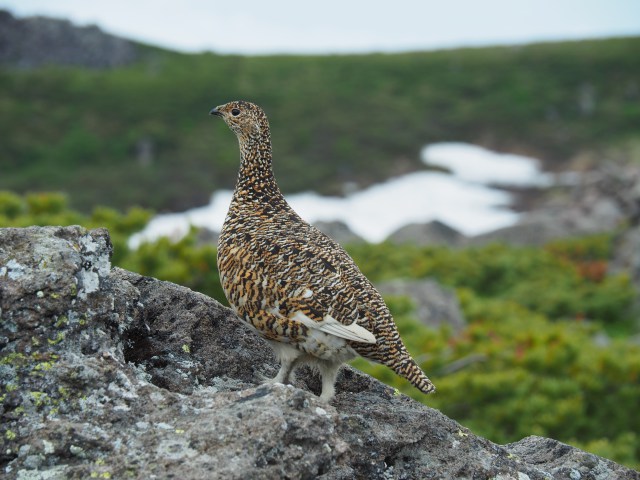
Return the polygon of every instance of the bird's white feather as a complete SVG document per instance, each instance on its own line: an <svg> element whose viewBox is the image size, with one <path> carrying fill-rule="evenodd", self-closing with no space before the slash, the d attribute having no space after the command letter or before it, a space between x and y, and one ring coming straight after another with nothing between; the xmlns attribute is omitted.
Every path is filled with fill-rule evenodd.
<svg viewBox="0 0 640 480"><path fill-rule="evenodd" d="M374 335L363 327L354 322L350 325L346 325L341 323L330 315L325 315L320 322L315 321L300 311L296 311L290 318L303 324L311 328L322 331L329 334L349 340L366 343L376 343L377 341Z"/></svg>

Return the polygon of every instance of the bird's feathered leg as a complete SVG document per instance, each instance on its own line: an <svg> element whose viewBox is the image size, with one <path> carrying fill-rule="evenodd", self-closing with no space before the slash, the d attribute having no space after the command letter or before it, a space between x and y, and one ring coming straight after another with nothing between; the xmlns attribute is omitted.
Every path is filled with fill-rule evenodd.
<svg viewBox="0 0 640 480"><path fill-rule="evenodd" d="M322 380L322 391L319 399L327 402L332 399L335 393L335 383L341 363L329 362L318 362L318 367Z"/></svg>
<svg viewBox="0 0 640 480"><path fill-rule="evenodd" d="M289 343L294 339L299 337L303 338L307 335L308 327L300 324L292 320L264 310L252 311L248 306L244 306L237 309L236 312L240 318L251 325L257 330L268 340L281 364L280 369L276 377L271 379L263 377L263 381L268 384L277 383L287 383L294 367L297 361L304 353L299 350Z"/></svg>
<svg viewBox="0 0 640 480"><path fill-rule="evenodd" d="M277 375L271 379L265 379L265 384L282 383L287 383L298 360L303 354L303 353L290 345L285 344L274 341L269 341L274 351L280 362L280 368Z"/></svg>

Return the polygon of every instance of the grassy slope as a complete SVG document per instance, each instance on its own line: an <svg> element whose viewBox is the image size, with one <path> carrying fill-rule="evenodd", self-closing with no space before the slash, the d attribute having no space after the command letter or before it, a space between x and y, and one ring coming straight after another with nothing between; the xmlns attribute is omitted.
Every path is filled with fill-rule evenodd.
<svg viewBox="0 0 640 480"><path fill-rule="evenodd" d="M419 166L418 152L428 142L454 140L475 142L496 148L540 155L554 166L581 152L593 152L640 140L640 38L623 39L387 55L238 57L209 54L183 55L150 48L144 61L133 67L103 72L55 68L30 71L0 70L0 127L4 135L0 147L0 187L19 191L60 189L70 193L75 205L85 210L96 203L121 207L136 204L160 209L178 209L204 202L213 189L233 186L239 153L233 137L222 124L206 117L211 106L242 97L263 104L271 118L276 156L276 173L285 192L309 189L336 193L344 181L355 181L361 186ZM153 144L153 162L148 166L136 160L136 150L143 139ZM594 110L580 109L581 100L593 96Z"/></svg>

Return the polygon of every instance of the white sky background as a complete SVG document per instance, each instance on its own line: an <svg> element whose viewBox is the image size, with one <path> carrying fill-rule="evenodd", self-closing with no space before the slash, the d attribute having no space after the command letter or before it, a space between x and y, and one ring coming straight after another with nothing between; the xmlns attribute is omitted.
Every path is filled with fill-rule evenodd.
<svg viewBox="0 0 640 480"><path fill-rule="evenodd" d="M185 0L181 1L151 0L0 0L0 6L19 16L38 14L68 19L80 25L96 24L110 33L172 49L191 52L207 50L223 53L258 54L281 53L342 53L382 51L387 52L501 44L517 44L541 41L634 35L640 35L640 0L399 0L380 2L356 0L324 0L320 3L297 0Z"/></svg>

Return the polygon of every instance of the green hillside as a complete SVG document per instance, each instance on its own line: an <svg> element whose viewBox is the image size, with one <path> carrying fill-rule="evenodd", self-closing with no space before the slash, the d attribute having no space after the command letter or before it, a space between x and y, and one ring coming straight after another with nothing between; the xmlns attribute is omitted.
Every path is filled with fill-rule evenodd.
<svg viewBox="0 0 640 480"><path fill-rule="evenodd" d="M277 176L284 191L316 190L327 193L341 192L344 182L355 182L360 186L421 167L418 154L424 144L437 141L469 141L494 148L541 156L551 168L582 154L617 151L640 143L640 37L633 38L417 53L334 56L276 56L246 57L209 54L186 55L145 47L142 60L132 66L103 71L56 67L28 70L0 68L0 189L19 191L60 190L70 193L75 207L88 212L94 204L122 207L135 204L160 210L174 210L205 203L213 189L232 187L237 170L238 152L233 135L206 114L212 106L240 97L262 104L272 121Z"/></svg>

